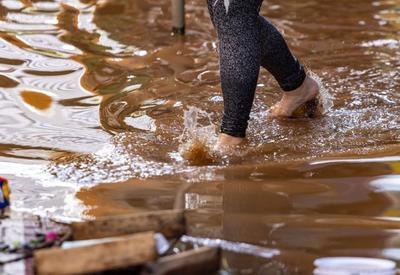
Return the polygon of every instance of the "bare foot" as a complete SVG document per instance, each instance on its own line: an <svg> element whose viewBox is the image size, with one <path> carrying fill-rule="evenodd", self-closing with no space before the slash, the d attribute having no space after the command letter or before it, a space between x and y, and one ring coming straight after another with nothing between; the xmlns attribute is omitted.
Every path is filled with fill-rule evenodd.
<svg viewBox="0 0 400 275"><path fill-rule="evenodd" d="M306 103L314 99L318 96L319 92L319 86L317 82L313 79L311 77L307 76L305 80L301 86L297 89L289 92L285 92L282 97L281 101L276 104L270 109L269 116L273 118L287 117L291 117L296 110L301 106Z"/></svg>
<svg viewBox="0 0 400 275"><path fill-rule="evenodd" d="M232 154L235 150L236 147L241 144L244 140L244 138L240 138L231 136L226 134L221 133L218 138L218 140L215 146L214 150L218 152L218 153L227 154Z"/></svg>

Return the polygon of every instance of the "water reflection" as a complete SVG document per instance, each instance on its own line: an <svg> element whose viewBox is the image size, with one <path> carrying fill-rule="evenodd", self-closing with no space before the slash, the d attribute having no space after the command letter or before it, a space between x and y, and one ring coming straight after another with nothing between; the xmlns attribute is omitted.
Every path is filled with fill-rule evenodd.
<svg viewBox="0 0 400 275"><path fill-rule="evenodd" d="M32 91L22 91L21 94L22 99L23 97L24 102L35 108L40 110L44 110L48 109L51 105L52 101L52 99L50 96L43 93Z"/></svg>
<svg viewBox="0 0 400 275"><path fill-rule="evenodd" d="M271 262L264 259L251 257L238 257L233 254L226 254L226 267L234 272L243 271L252 266L252 272L262 274L276 274L271 272L284 272L279 274L311 274L313 259L326 255L361 255L373 257L382 257L381 249L391 247L395 248L399 227L396 212L400 198L397 191L377 189L377 181L383 185L390 184L387 178L377 176L391 172L391 164L375 164L373 169L367 171L363 168L372 166L363 164L350 164L344 165L331 164L324 167L308 169L307 173L313 173L309 178L298 179L300 167L289 167L286 177L282 176L283 169L275 174L272 167L257 172L255 178L254 172L247 176L239 173L224 173L225 181L206 185L210 188L195 187L188 191L190 195L186 197L191 209L196 209L195 214L191 214L193 224L191 233L199 236L210 235L209 228L218 228L218 238L255 244L271 248L278 248L282 253ZM392 175L389 180L400 180L399 176ZM386 257L398 259L386 253ZM213 221L217 213L218 222ZM209 201L219 202L214 205ZM213 185L217 185L217 188L211 189Z"/></svg>

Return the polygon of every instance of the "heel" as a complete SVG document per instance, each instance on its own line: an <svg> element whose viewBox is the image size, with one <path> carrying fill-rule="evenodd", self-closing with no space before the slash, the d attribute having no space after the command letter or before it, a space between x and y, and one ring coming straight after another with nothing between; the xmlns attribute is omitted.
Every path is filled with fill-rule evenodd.
<svg viewBox="0 0 400 275"><path fill-rule="evenodd" d="M321 107L319 95L311 100L306 102L304 105L305 105L305 115L310 118L314 118L320 116L321 112Z"/></svg>
<svg viewBox="0 0 400 275"><path fill-rule="evenodd" d="M321 111L322 107L321 105L319 96L316 97L308 101L300 106L293 112L292 117L297 118L305 117L308 118L314 118L319 117L322 113Z"/></svg>

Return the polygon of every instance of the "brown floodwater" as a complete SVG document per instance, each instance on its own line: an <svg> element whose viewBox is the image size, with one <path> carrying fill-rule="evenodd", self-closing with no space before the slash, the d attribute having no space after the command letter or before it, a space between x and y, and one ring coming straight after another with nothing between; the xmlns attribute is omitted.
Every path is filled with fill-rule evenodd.
<svg viewBox="0 0 400 275"><path fill-rule="evenodd" d="M314 119L269 120L266 115L268 108L281 97L278 86L267 72L261 72L246 145L235 157L204 156L200 161L188 162L181 154L193 140L213 143L223 104L219 83L216 35L210 22L203 0L187 0L187 35L183 38L170 36L170 1L142 0L129 1L51 0L0 0L0 175L10 178L13 210L51 216L64 221L90 219L103 216L183 207L187 210L190 236L250 244L279 251L271 256L224 253L223 269L230 274L311 274L313 259L324 256L369 256L400 260L400 0L274 1L265 2L262 11L284 34L294 52L318 78L324 89L325 115Z"/></svg>

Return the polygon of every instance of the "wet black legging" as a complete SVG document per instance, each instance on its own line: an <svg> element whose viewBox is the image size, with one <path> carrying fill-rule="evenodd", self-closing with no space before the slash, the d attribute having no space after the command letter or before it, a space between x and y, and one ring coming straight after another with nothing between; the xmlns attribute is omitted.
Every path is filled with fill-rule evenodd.
<svg viewBox="0 0 400 275"><path fill-rule="evenodd" d="M253 103L255 91L261 66L268 70L275 78L284 91L291 91L302 85L306 75L303 67L291 53L284 39L277 29L263 17L258 14L263 0L228 0L211 0L207 0L212 21L217 31L219 40L220 68L221 80L224 102L224 114L221 127L221 132L236 137L245 137L250 113Z"/></svg>

